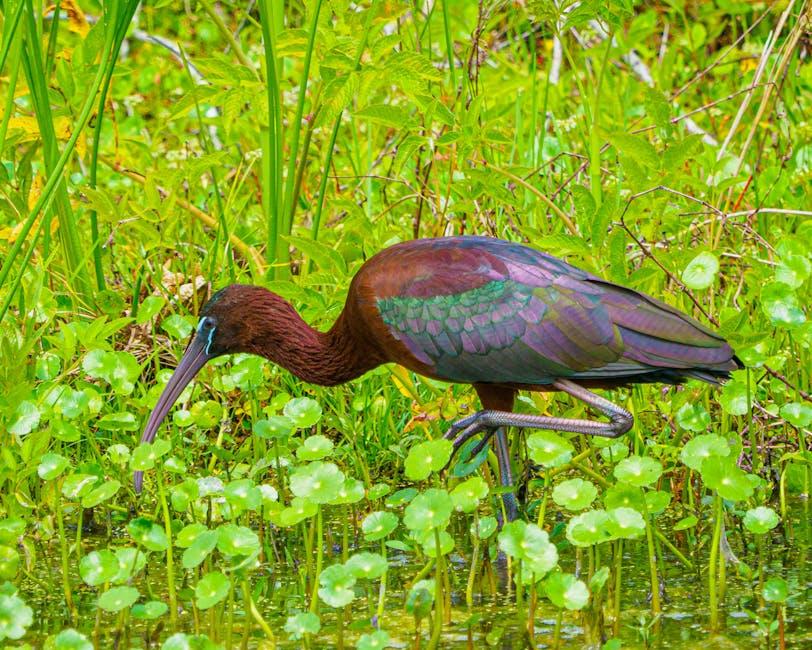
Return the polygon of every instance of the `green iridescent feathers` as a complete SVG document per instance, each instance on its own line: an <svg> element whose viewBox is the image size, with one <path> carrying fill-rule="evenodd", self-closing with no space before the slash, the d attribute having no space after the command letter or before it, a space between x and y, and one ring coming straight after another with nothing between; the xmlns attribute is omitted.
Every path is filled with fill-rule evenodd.
<svg viewBox="0 0 812 650"><path fill-rule="evenodd" d="M395 295L378 295L377 306L381 319L395 338L403 343L418 361L433 368L435 375L453 381L524 384L546 384L559 377L605 381L621 380L678 382L689 376L705 379L722 378L738 366L731 349L723 339L686 315L643 294L601 280L548 255L521 245L488 238L465 237L410 242L397 273L399 290Z"/></svg>

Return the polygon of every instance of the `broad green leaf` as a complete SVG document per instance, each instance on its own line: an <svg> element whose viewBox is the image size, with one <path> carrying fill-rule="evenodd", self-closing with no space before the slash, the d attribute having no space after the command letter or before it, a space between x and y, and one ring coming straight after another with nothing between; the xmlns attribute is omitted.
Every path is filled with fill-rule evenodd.
<svg viewBox="0 0 812 650"><path fill-rule="evenodd" d="M563 482L559 484L553 489L552 496L555 503L570 510L575 511L588 508L597 496L598 492L597 488L590 482L579 478L575 478Z"/></svg>
<svg viewBox="0 0 812 650"><path fill-rule="evenodd" d="M315 635L321 630L321 622L317 614L310 612L301 612L287 618L284 628L291 640L300 640L307 634Z"/></svg>
<svg viewBox="0 0 812 650"><path fill-rule="evenodd" d="M431 488L415 497L405 509L403 521L407 528L414 531L424 531L436 528L445 528L449 521L453 508L453 502L449 494L444 490Z"/></svg>
<svg viewBox="0 0 812 650"><path fill-rule="evenodd" d="M405 473L408 478L414 481L425 480L433 472L437 472L443 469L448 462L453 451L453 442L441 438L437 440L421 442L411 448L405 462Z"/></svg>
<svg viewBox="0 0 812 650"><path fill-rule="evenodd" d="M640 487L649 485L655 482L660 476L663 470L662 465L654 459L649 457L635 455L620 461L614 468L613 473L618 480L634 486Z"/></svg>
<svg viewBox="0 0 812 650"><path fill-rule="evenodd" d="M119 572L119 563L114 553L105 549L97 551L93 551L83 557L79 564L79 572L82 579L85 583L91 586L98 586L112 581Z"/></svg>
<svg viewBox="0 0 812 650"><path fill-rule="evenodd" d="M98 602L98 606L102 609L109 612L117 612L132 606L139 597L139 592L136 588L127 586L120 586L109 589L99 596Z"/></svg>
<svg viewBox="0 0 812 650"><path fill-rule="evenodd" d="M365 540L369 542L379 540L387 536L394 531L398 524L398 518L394 513L383 511L377 511L369 514L362 522L362 530Z"/></svg>
<svg viewBox="0 0 812 650"><path fill-rule="evenodd" d="M574 575L557 571L549 575L544 581L544 592L550 600L556 607L563 608L570 610L579 610L584 608L588 602L589 598L589 591L585 583L577 579Z"/></svg>
<svg viewBox="0 0 812 650"><path fill-rule="evenodd" d="M719 262L717 257L713 253L707 252L702 252L692 259L683 271L682 276L682 280L688 288L695 290L701 290L706 289L712 285L719 270Z"/></svg>
<svg viewBox="0 0 812 650"><path fill-rule="evenodd" d="M227 597L231 587L231 582L225 575L218 571L214 571L206 574L199 580L195 588L196 603L199 609L208 609L222 601Z"/></svg>
<svg viewBox="0 0 812 650"><path fill-rule="evenodd" d="M751 532L758 534L765 534L777 526L781 520L778 515L771 507L760 506L749 510L745 513L743 521L746 528Z"/></svg>

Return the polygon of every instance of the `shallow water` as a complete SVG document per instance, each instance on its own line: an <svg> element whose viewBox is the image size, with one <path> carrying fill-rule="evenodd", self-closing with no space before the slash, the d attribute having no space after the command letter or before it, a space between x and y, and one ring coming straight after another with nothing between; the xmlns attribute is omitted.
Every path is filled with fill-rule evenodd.
<svg viewBox="0 0 812 650"><path fill-rule="evenodd" d="M620 637L624 648L636 648L713 649L778 647L778 635L774 633L769 644L745 609L769 620L775 616L775 606L760 601L757 575L758 557L756 549L745 547L738 530L727 531L732 552L756 573L751 580L738 576L735 565L729 562L721 630L715 634L708 633L707 574L688 570L666 551L660 570L663 614L655 622L651 615L646 547L644 542L627 543L624 549ZM459 547L459 540L468 539L461 527L453 533L458 546L448 558L451 587L451 622L445 625L441 644L442 648L521 647L523 637L505 557L496 557L490 566L496 591L492 594L483 579L483 591L475 593L475 606L469 611L464 601L471 549ZM763 553L764 580L779 576L788 581L793 596L785 611L785 639L787 648L812 648L812 568L810 502L799 499L791 504L788 526L779 526L766 537ZM55 543L38 558L35 575L21 583L22 596L35 611L35 621L24 640L38 646L47 635L71 626L61 596L59 550ZM270 597L262 601L261 612L276 634L279 647L299 648L303 642L289 640L283 628L287 616L306 607L294 561L264 565L251 574L253 585L263 575ZM381 625L392 637L393 647L415 647L415 620L404 611L405 594L422 565L415 563L413 556L390 550L385 615ZM102 614L97 647L160 647L154 640L167 638L168 615L150 622L123 619L112 614ZM371 631L378 595L377 582L358 581L355 598L342 627L345 647L354 647L358 634ZM143 597L166 601L165 566L154 557L133 583ZM78 576L73 576L79 619L73 626L91 636L95 623L97 590L85 587ZM179 629L193 634L196 628L210 635L217 632L219 642L226 645L227 616L212 626L209 612L196 612L184 607L179 616ZM535 648L551 647L557 611L547 600L539 597L535 617ZM322 630L312 647L340 647L338 611L321 606ZM566 613L561 624L561 648L585 648L582 620L578 613ZM263 637L254 625L249 640L240 638L245 618L237 609L232 638L232 647L263 648ZM125 530L114 532L112 540L86 535L83 540L83 554L95 548L109 548L130 543ZM325 567L341 559L338 547L326 549ZM191 598L188 584L179 584L179 602L187 605ZM574 555L571 549L563 554L563 569L577 572L571 561ZM333 541L338 539L339 522L325 522ZM424 647L430 633L430 620L420 623ZM613 620L605 608L605 635L611 637ZM708 558L693 559L695 566L704 566ZM378 550L363 543L351 549Z"/></svg>

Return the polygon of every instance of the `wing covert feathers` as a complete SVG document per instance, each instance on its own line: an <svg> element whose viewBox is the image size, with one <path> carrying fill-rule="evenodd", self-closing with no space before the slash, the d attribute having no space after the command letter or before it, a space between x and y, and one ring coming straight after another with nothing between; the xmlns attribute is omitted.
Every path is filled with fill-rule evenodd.
<svg viewBox="0 0 812 650"><path fill-rule="evenodd" d="M556 258L518 244L483 237L458 237L411 241L388 249L367 264L379 272L372 274L378 312L387 329L422 364L432 367L438 376L452 381L521 384L546 384L560 377L619 383L654 381L677 382L689 377L716 382L741 366L730 347L721 336L674 308L644 294L597 278Z"/></svg>

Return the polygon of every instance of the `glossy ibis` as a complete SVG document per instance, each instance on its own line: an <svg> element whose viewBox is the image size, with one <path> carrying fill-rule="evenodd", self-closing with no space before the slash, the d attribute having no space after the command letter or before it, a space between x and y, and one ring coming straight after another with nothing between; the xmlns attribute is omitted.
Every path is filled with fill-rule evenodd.
<svg viewBox="0 0 812 650"><path fill-rule="evenodd" d="M554 257L520 244L487 237L465 236L410 241L387 248L366 262L352 280L343 311L329 332L318 332L305 323L288 302L262 287L233 284L217 292L203 308L196 333L153 410L141 440L151 442L164 418L186 385L209 359L229 353L258 354L285 368L304 381L325 386L345 383L384 363L393 362L430 378L473 385L484 409L452 424L446 436L457 448L473 436L484 432L481 449L494 434L502 484L512 484L505 428L511 426L580 433L614 438L628 431L634 422L631 413L589 390L654 382L677 384L691 377L716 384L741 365L726 340L690 317L654 298L596 277ZM608 418L607 422L512 413L518 390L563 391L583 401ZM511 494L505 500L509 518L516 517L516 504ZM134 485L140 493L143 476L137 471Z"/></svg>

